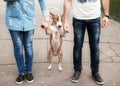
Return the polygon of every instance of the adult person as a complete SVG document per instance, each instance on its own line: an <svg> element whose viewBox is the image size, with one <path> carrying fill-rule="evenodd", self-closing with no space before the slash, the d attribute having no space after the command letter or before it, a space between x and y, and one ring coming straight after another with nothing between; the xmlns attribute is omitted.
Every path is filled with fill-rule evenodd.
<svg viewBox="0 0 120 86"><path fill-rule="evenodd" d="M6 25L10 33L12 40L14 48L14 54L16 61L19 73L18 77L16 79L16 83L18 84L22 84L25 79L26 79L28 83L29 83L33 82L34 78L33 74L32 73L33 57L33 38L35 26L35 0L16 0L8 1L6 0L6 16L5 14L6 20ZM49 12L48 7L46 1L47 0L38 0L40 4L41 9L44 16L44 20L43 23L46 27L48 25L49 17Z"/></svg>
<svg viewBox="0 0 120 86"><path fill-rule="evenodd" d="M74 42L73 55L74 73L71 78L71 81L74 82L78 82L81 73L82 67L82 62L81 64L82 58L82 50L84 38L85 30L87 30L89 39L90 50L91 64L91 72L94 79L97 83L98 84L104 84L104 82L99 73L99 55L100 57L99 50L99 45L100 33L101 27L104 28L108 25L109 17L109 0L101 0L103 5L104 11L104 15L100 23L101 7L100 0L73 0L74 1L73 8L73 20L74 38ZM68 18L72 4L72 0L68 0L64 0L64 29L67 31L71 30L68 22Z"/></svg>

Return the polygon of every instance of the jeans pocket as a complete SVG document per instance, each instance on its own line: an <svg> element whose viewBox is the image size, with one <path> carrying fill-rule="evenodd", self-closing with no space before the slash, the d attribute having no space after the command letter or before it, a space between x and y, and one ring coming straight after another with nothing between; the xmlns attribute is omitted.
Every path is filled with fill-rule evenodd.
<svg viewBox="0 0 120 86"><path fill-rule="evenodd" d="M80 35L81 31L82 26L83 27L80 21L74 18L73 19L73 23L74 33L79 33Z"/></svg>

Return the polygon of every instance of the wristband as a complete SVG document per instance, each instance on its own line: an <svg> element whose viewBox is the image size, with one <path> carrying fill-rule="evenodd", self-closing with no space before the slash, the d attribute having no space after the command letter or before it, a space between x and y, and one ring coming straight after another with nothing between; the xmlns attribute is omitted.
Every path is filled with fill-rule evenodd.
<svg viewBox="0 0 120 86"><path fill-rule="evenodd" d="M110 18L110 16L108 15L104 15L105 17Z"/></svg>

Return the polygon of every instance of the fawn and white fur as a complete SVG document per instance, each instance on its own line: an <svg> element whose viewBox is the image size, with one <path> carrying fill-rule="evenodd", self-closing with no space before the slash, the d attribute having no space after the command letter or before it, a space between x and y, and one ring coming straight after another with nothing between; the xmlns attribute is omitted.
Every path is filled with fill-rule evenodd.
<svg viewBox="0 0 120 86"><path fill-rule="evenodd" d="M48 59L49 64L48 69L52 69L52 58L53 56L57 56L59 60L58 65L58 69L61 70L62 70L62 65L61 67L62 59L62 49L61 51L62 43L63 39L62 39L65 33L63 29L62 16L56 15L52 13L50 13L52 19L52 23L49 27L45 29L47 35L50 35L50 46L47 59Z"/></svg>

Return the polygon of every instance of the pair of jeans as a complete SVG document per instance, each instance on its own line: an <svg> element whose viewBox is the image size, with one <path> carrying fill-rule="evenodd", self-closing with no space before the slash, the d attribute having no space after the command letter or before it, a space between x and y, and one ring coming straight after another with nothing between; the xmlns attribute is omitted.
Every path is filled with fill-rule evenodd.
<svg viewBox="0 0 120 86"><path fill-rule="evenodd" d="M88 20L84 20L78 19L73 18L73 22L74 34L74 41L73 54L73 58L74 70L77 71L81 71L82 69L82 50L84 39L84 35L87 28L87 30L89 41L90 50L91 64L91 70L92 74L98 73L99 71L99 47L100 31L100 18L92 19ZM86 53L87 55L87 52Z"/></svg>
<svg viewBox="0 0 120 86"><path fill-rule="evenodd" d="M32 67L33 55L33 47L32 43L34 32L34 30L26 31L19 31L9 30L12 40L14 48L14 53L16 61L18 68L19 74L23 74L28 73L32 71Z"/></svg>

